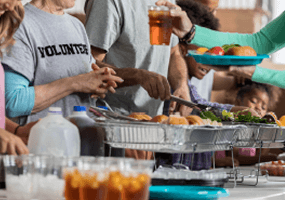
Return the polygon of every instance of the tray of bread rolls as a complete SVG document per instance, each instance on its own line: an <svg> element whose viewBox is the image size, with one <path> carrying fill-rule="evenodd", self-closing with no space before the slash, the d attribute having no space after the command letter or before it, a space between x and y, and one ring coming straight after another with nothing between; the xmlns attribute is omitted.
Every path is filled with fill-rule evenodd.
<svg viewBox="0 0 285 200"><path fill-rule="evenodd" d="M148 121L121 121L117 120L101 122L96 122L97 131L101 131L105 134L106 142L107 143L116 148L125 148L150 151L172 153L177 153L200 152L219 150L229 150L231 145L235 143L237 138L238 132L246 129L247 127L243 125L222 125L218 123L206 121L202 122L198 116L179 117L175 116L165 117L159 116L159 118L166 118L161 121L156 119Z"/></svg>

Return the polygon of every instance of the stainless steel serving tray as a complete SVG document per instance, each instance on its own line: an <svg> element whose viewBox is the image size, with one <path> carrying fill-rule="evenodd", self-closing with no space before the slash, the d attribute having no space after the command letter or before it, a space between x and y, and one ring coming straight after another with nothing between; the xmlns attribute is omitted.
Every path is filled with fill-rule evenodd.
<svg viewBox="0 0 285 200"><path fill-rule="evenodd" d="M285 140L285 127L279 127L277 130L276 135L275 142L284 142Z"/></svg>
<svg viewBox="0 0 285 200"><path fill-rule="evenodd" d="M231 145L236 141L237 137L236 133L241 130L245 130L247 126L241 125L217 126L201 126L169 125L145 122L127 122L123 121L107 122L96 123L97 131L103 131L106 137L106 143L110 144L112 147L121 148L126 148L151 151L159 152L176 153L201 152L219 150L229 150Z"/></svg>
<svg viewBox="0 0 285 200"><path fill-rule="evenodd" d="M261 142L262 143L264 147L269 147L271 143L275 143L276 139L277 131L280 129L277 125L273 124L254 123L234 122L226 122L222 124L240 125L244 125L248 128L247 129L239 131L237 135L237 139L235 145L233 146L240 147L260 147Z"/></svg>

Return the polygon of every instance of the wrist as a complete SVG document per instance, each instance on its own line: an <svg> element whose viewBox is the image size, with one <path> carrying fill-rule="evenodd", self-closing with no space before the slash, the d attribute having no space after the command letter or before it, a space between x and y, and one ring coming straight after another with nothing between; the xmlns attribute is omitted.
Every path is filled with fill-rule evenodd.
<svg viewBox="0 0 285 200"><path fill-rule="evenodd" d="M128 68L121 68L123 69L116 68L116 70L115 71L117 76L121 77L124 81L124 82L118 85L119 87L126 86L131 86L141 84L141 80L142 80L144 75L144 71L147 71L142 69Z"/></svg>
<svg viewBox="0 0 285 200"><path fill-rule="evenodd" d="M69 77L68 76L66 83L69 88L71 94L72 93L77 92L81 92L81 90L80 81L84 79L85 78L81 76L83 75L77 75L79 76Z"/></svg>
<svg viewBox="0 0 285 200"><path fill-rule="evenodd" d="M179 38L179 40L181 43L185 43L187 44L191 43L191 42L193 39L195 35L196 29L195 25L193 24L192 24L190 29L187 33L186 32L182 38Z"/></svg>
<svg viewBox="0 0 285 200"><path fill-rule="evenodd" d="M19 130L21 127L21 125L19 125L15 128L14 133L14 135L17 135L19 131Z"/></svg>

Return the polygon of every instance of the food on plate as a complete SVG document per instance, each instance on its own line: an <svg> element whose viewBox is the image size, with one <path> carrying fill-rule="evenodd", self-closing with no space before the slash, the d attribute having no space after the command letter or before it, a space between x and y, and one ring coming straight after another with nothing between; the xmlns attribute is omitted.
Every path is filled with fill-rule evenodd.
<svg viewBox="0 0 285 200"><path fill-rule="evenodd" d="M222 118L217 117L213 112L209 111L207 111L201 112L200 117L203 119L209 119L212 121L222 122L223 121L241 122L248 123L261 123L272 124L276 124L280 125L281 124L274 113L272 112L271 112L267 114L262 118L254 116L251 115L251 112L247 112L249 113L245 115L239 114L246 111L248 110L246 110L240 111L236 113L224 111L223 109L222 114Z"/></svg>
<svg viewBox="0 0 285 200"><path fill-rule="evenodd" d="M229 112L225 110L222 111L223 120L228 121L228 120L233 121L234 119L234 113L229 111Z"/></svg>
<svg viewBox="0 0 285 200"><path fill-rule="evenodd" d="M269 175L274 176L285 176L285 165L284 161L278 160L279 161L274 161L262 164L260 167L262 175L265 175L267 170Z"/></svg>
<svg viewBox="0 0 285 200"><path fill-rule="evenodd" d="M216 116L213 112L209 111L203 111L202 113L201 111L200 117L203 119L211 119L209 120L214 121L221 122L222 120Z"/></svg>
<svg viewBox="0 0 285 200"><path fill-rule="evenodd" d="M281 122L280 122L274 112L269 112L262 118L265 119L266 119L268 123L277 124L280 126L282 126Z"/></svg>
<svg viewBox="0 0 285 200"><path fill-rule="evenodd" d="M204 125L202 118L196 115L189 115L191 116L187 116L186 118L190 126L191 125Z"/></svg>
<svg viewBox="0 0 285 200"><path fill-rule="evenodd" d="M208 51L210 49L203 47L199 47L198 49L197 47L197 51L196 49L197 53L201 53L202 54Z"/></svg>
<svg viewBox="0 0 285 200"><path fill-rule="evenodd" d="M162 121L167 124L178 125L189 125L188 120L184 117L176 115L170 115L168 119L166 121Z"/></svg>
<svg viewBox="0 0 285 200"><path fill-rule="evenodd" d="M242 45L236 44L226 44L222 46L222 47L226 53L230 48L235 47L239 47Z"/></svg>
<svg viewBox="0 0 285 200"><path fill-rule="evenodd" d="M209 125L218 126L222 126L222 123L220 122L214 121L216 120L213 121L209 119L202 119L203 123L203 125Z"/></svg>
<svg viewBox="0 0 285 200"><path fill-rule="evenodd" d="M279 120L281 124L281 126L285 126L285 115L283 115Z"/></svg>
<svg viewBox="0 0 285 200"><path fill-rule="evenodd" d="M219 46L215 46L217 47L214 47L207 51L205 52L212 54L220 55L224 55L224 53L225 53L223 48Z"/></svg>
<svg viewBox="0 0 285 200"><path fill-rule="evenodd" d="M163 115L158 115L154 117L149 121L152 122L156 122L161 123L169 118L167 117L169 116Z"/></svg>
<svg viewBox="0 0 285 200"><path fill-rule="evenodd" d="M128 116L139 120L145 121L148 121L152 119L153 118L143 112L134 112L132 113Z"/></svg>
<svg viewBox="0 0 285 200"><path fill-rule="evenodd" d="M236 46L229 49L228 50L225 54L226 55L244 56L257 56L257 53L256 52L252 47L248 46L244 46L236 47Z"/></svg>

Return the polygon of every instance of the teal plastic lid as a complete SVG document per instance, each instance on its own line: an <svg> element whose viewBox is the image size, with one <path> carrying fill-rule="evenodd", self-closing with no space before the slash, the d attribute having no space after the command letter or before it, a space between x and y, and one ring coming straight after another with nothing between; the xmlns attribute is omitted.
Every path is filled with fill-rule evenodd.
<svg viewBox="0 0 285 200"><path fill-rule="evenodd" d="M212 199L210 200L217 199L223 197L228 197L230 192L226 189L217 187L194 186L152 186L149 188L150 194L150 199L163 200L199 200L208 199L206 200Z"/></svg>

